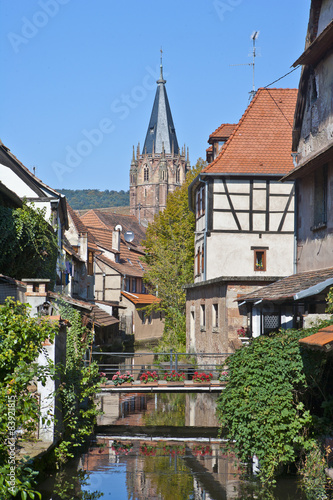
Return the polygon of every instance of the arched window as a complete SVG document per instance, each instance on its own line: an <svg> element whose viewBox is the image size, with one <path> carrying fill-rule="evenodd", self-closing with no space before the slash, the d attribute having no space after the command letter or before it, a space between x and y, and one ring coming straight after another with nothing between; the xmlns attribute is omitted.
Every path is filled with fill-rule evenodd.
<svg viewBox="0 0 333 500"><path fill-rule="evenodd" d="M176 183L180 183L180 169L181 168L177 167L176 172Z"/></svg>
<svg viewBox="0 0 333 500"><path fill-rule="evenodd" d="M144 181L148 181L149 179L149 170L147 166L145 166L144 169Z"/></svg>

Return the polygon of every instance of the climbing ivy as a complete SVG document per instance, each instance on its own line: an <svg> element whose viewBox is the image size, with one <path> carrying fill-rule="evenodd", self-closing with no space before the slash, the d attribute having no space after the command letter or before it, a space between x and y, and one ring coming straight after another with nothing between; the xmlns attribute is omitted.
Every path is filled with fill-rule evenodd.
<svg viewBox="0 0 333 500"><path fill-rule="evenodd" d="M38 424L40 412L38 402L34 393L29 391L32 381L45 383L47 375L53 375L53 368L51 364L46 367L39 366L36 361L42 350L42 343L47 339L53 340L56 330L56 326L45 320L40 320L29 316L29 306L7 298L6 304L0 307L0 447L0 499L12 498L17 494L21 494L21 498L41 498L34 490L36 472L34 472L24 460L18 460L17 453L18 446L23 439L31 437L36 429ZM10 465L15 465L15 485L10 480ZM12 456L15 449L16 459ZM15 432L19 429L20 433Z"/></svg>
<svg viewBox="0 0 333 500"><path fill-rule="evenodd" d="M250 462L255 454L260 461L260 478L263 483L273 483L275 474L281 465L291 463L312 449L315 443L316 431L320 433L328 429L330 420L330 406L325 404L330 398L329 394L322 394L321 383L327 375L328 365L326 356L300 348L299 339L314 333L315 329L308 330L290 330L254 339L250 345L235 352L227 361L230 377L227 385L218 400L217 410L223 432L229 439L234 440L233 449L243 462Z"/></svg>
<svg viewBox="0 0 333 500"><path fill-rule="evenodd" d="M52 227L45 219L46 209L42 209L36 208L33 204L28 206L24 201L22 208L13 209L0 206L0 245L1 249L0 258L0 273L10 276L17 279L28 278L48 278L54 281L56 268L56 262L58 251L56 235Z"/></svg>
<svg viewBox="0 0 333 500"><path fill-rule="evenodd" d="M91 434L99 411L96 406L94 399L96 393L103 379L98 372L98 367L97 363L86 364L84 360L86 352L92 342L92 332L83 325L79 311L69 306L63 299L60 304L60 311L62 318L69 320L70 326L67 331L66 358L66 366L58 365L62 381L59 390L63 413L63 432L61 436L61 441L55 452L59 469L69 458L73 458L75 449L82 446L87 437Z"/></svg>

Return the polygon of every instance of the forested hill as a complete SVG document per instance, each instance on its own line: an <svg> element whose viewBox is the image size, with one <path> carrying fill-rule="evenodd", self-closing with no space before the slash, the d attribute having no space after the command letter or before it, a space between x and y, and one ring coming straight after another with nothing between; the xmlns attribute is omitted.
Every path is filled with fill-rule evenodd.
<svg viewBox="0 0 333 500"><path fill-rule="evenodd" d="M74 190L66 189L55 189L60 193L65 195L69 204L74 210L98 208L125 206L129 206L129 191L119 191L108 190L102 191L95 189Z"/></svg>

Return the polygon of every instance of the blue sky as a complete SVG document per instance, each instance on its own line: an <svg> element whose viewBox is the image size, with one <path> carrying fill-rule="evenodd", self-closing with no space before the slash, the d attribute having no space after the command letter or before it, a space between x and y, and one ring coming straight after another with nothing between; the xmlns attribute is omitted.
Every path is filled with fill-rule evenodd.
<svg viewBox="0 0 333 500"><path fill-rule="evenodd" d="M256 88L267 85L288 72L292 64L303 51L309 14L310 0L163 0L128 0L124 2L112 0L1 0L0 5L0 47L2 59L0 140L30 169L36 167L36 175L53 188L127 190L129 186L129 171L133 146L144 142L154 98L159 70L160 47L163 47L163 63L166 86L179 144L189 146L191 164L195 164L198 157L204 157L209 134L224 122L238 122L248 103L248 93L252 87L252 71L250 66L231 66L251 62L252 32L259 29L255 82ZM297 87L300 73L298 69L272 87Z"/></svg>

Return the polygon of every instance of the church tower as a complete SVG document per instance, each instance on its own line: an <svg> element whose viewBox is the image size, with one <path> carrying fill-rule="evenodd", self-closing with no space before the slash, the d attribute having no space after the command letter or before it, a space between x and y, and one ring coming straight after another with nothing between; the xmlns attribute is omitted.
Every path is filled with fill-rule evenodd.
<svg viewBox="0 0 333 500"><path fill-rule="evenodd" d="M131 215L135 215L139 221L143 225L153 221L154 215L165 208L167 196L184 182L186 174L190 167L188 151L186 156L185 145L180 151L165 86L166 81L163 77L162 57L161 55L160 77L157 81L157 89L144 145L141 154L139 144L136 153L133 145L133 154L130 171L130 205Z"/></svg>

